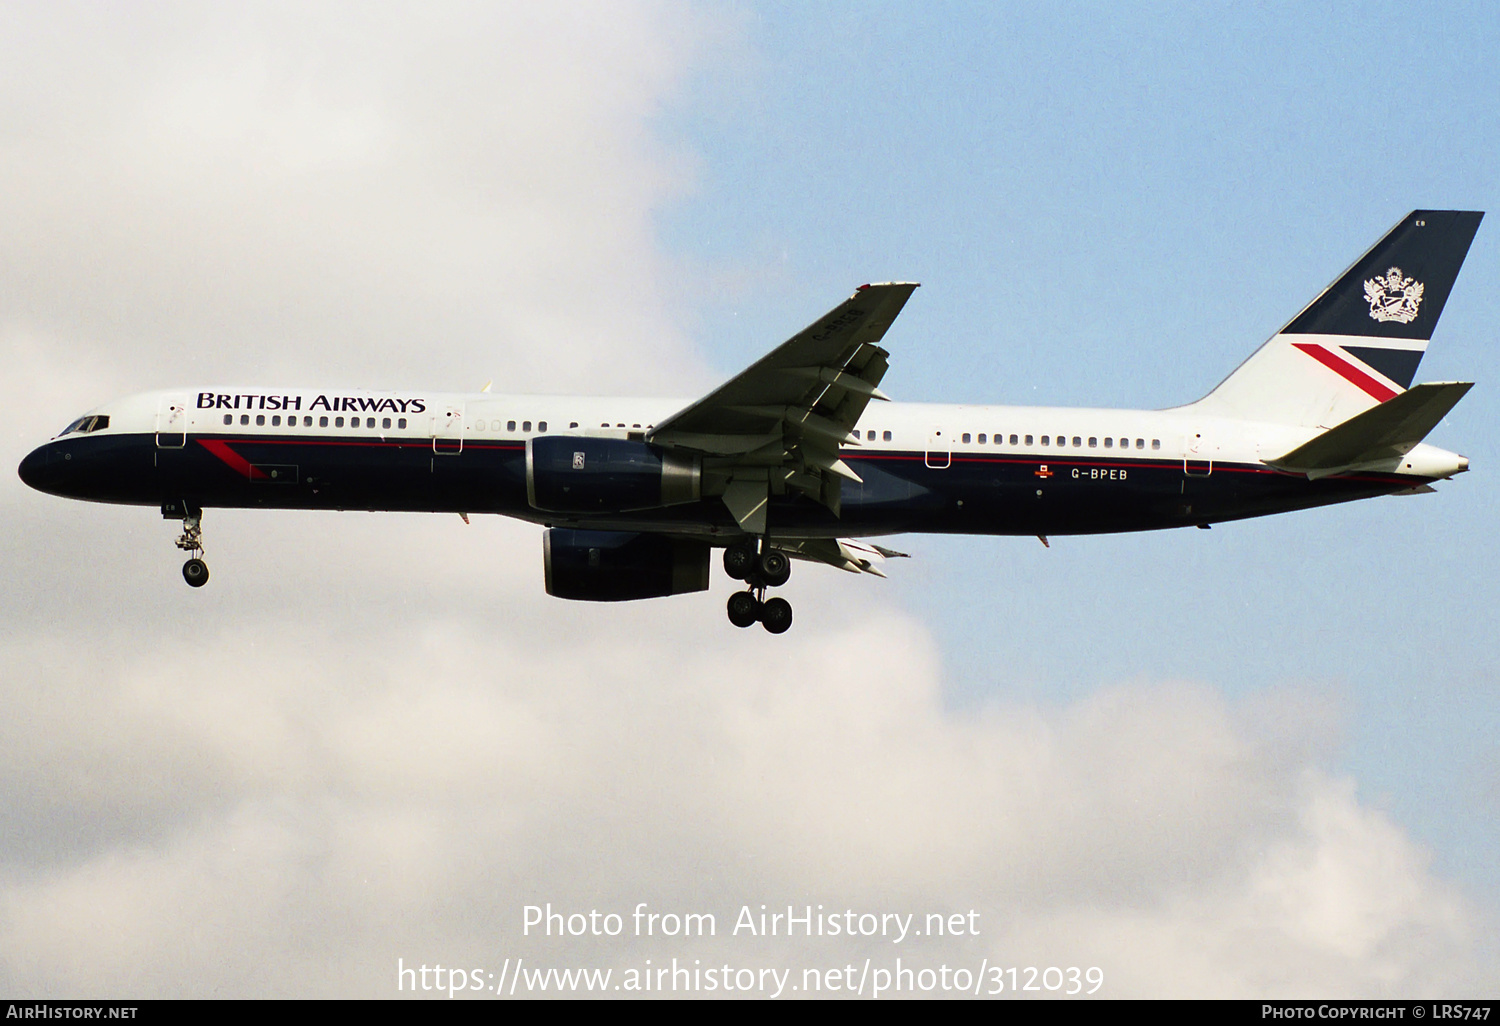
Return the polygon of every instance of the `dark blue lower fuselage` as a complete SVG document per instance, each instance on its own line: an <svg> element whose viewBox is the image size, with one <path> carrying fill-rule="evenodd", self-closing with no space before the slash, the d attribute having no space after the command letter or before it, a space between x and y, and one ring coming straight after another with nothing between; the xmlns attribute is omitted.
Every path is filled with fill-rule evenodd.
<svg viewBox="0 0 1500 1026"><path fill-rule="evenodd" d="M73 498L179 509L213 507L486 513L515 516L539 523L735 537L741 532L718 498L643 512L585 517L534 510L527 502L524 443L517 441L470 441L436 450L431 438L368 438L210 434L166 437L149 434L103 433L62 437L36 450L20 465L22 479L40 490ZM1348 474L1313 481L1258 465L1206 463L1132 455L943 453L858 449L841 454L864 482L844 482L840 516L800 495L773 496L768 524L772 537L842 537L922 532L1025 535L1080 534L1146 530L1212 523L1359 499L1413 488L1425 480L1396 474Z"/></svg>

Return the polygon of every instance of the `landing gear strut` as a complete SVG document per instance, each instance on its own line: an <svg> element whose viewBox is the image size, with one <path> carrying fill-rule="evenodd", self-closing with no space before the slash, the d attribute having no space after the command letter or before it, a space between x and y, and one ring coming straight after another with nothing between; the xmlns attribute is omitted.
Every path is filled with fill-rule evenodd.
<svg viewBox="0 0 1500 1026"><path fill-rule="evenodd" d="M201 557L203 553L203 542L201 521L202 513L201 509L192 509L183 514L183 532L176 540L175 546L193 555L184 564L182 569L183 577L188 585L197 588L207 583L209 576L208 566Z"/></svg>
<svg viewBox="0 0 1500 1026"><path fill-rule="evenodd" d="M792 624L791 604L779 597L767 599L765 595L768 588L783 585L788 581L791 571L790 559L782 550L772 548L762 540L758 546L752 539L726 548L724 556L724 568L731 578L745 581L749 586L748 590L730 595L727 607L728 619L737 627L746 628L759 621L769 633L783 634Z"/></svg>

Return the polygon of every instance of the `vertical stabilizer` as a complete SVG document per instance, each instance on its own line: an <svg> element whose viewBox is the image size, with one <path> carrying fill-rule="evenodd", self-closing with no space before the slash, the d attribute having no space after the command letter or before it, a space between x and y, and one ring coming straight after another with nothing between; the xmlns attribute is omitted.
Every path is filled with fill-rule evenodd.
<svg viewBox="0 0 1500 1026"><path fill-rule="evenodd" d="M1409 387L1482 218L1482 211L1414 211L1403 219L1349 269L1194 407L1212 415L1313 427L1332 427L1402 393Z"/></svg>

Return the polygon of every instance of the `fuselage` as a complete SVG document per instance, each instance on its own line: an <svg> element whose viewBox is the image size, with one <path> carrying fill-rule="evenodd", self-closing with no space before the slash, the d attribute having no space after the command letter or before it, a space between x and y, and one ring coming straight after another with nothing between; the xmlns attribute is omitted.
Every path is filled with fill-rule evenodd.
<svg viewBox="0 0 1500 1026"><path fill-rule="evenodd" d="M697 501L650 510L561 515L532 508L526 489L527 439L554 435L640 439L690 400L444 393L202 388L134 395L96 408L26 458L19 471L28 485L53 494L95 501L181 508L243 507L501 514L553 526L696 535L729 541L743 534L721 499L707 494ZM1263 463L1302 444L1322 429L1210 417L1192 406L1158 411L872 402L839 453L860 480L845 480L838 512L793 492L771 495L767 536L786 539L886 535L910 532L1067 535L1194 526L1406 491L1468 469L1465 458L1423 443L1382 465L1316 479L1278 471Z"/></svg>

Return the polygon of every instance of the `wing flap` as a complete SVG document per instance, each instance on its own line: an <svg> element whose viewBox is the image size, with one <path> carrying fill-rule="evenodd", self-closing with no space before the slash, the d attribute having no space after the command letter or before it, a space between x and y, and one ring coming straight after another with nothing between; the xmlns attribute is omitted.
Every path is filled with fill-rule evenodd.
<svg viewBox="0 0 1500 1026"><path fill-rule="evenodd" d="M908 558L907 554L869 543L851 539L820 538L778 543L779 547L796 558L814 562L821 562L852 573L868 573L883 578L887 576L878 565L887 558Z"/></svg>

